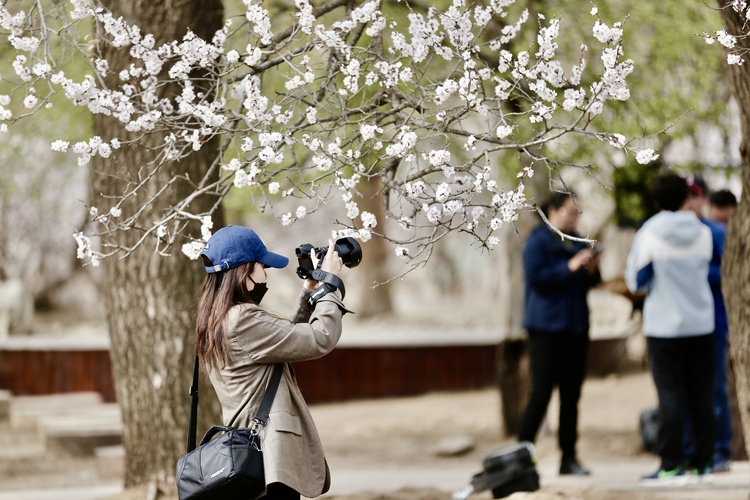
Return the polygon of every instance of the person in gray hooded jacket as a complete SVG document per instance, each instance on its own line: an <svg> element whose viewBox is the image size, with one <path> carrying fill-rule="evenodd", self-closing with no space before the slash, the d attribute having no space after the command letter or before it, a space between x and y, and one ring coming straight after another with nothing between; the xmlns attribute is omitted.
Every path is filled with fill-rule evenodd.
<svg viewBox="0 0 750 500"><path fill-rule="evenodd" d="M654 187L654 198L659 212L645 223L635 236L626 265L626 282L632 292L646 292L643 315L643 330L647 339L653 379L658 395L660 423L659 442L660 468L654 474L641 478L645 485L678 485L693 481L710 482L715 427L712 407L714 306L708 279L709 262L712 256L712 237L710 231L686 205L688 187L684 178L674 174L665 174L658 178ZM682 445L684 416L687 411L694 425L693 434L694 453L688 462L684 458Z"/></svg>

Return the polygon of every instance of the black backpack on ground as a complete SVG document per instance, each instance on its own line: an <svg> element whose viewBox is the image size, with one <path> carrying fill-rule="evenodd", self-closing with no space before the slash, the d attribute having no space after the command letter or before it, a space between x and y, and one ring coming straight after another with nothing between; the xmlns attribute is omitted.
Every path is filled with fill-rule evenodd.
<svg viewBox="0 0 750 500"><path fill-rule="evenodd" d="M460 492L454 493L454 499L467 498L473 493L487 490L491 490L494 498L503 498L520 491L535 491L539 489L539 476L536 469L536 459L533 444L526 441L499 449L485 456L483 463L483 470L472 477L470 486Z"/></svg>

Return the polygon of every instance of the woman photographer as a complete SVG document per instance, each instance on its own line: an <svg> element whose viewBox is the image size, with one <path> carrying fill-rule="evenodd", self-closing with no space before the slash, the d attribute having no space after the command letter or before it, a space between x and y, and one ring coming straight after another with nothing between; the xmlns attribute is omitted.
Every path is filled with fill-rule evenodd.
<svg viewBox="0 0 750 500"><path fill-rule="evenodd" d="M253 418L276 364L284 363L283 373L270 413L267 425L262 428L261 434L266 484L265 500L283 500L316 497L326 492L330 484L330 476L318 434L289 363L322 357L335 347L341 335L343 313L348 312L333 287L307 279L298 298L296 310L290 319L283 319L261 307L260 303L267 289L267 268L283 268L289 263L287 258L269 251L255 232L243 226L227 226L216 232L208 241L202 255L207 275L200 291L195 340L201 366L207 371L221 403L224 425L235 427L251 427ZM320 270L336 275L341 271L342 263L331 240ZM319 288L315 301L309 300L315 288ZM313 252L311 256L316 267L319 261Z"/></svg>

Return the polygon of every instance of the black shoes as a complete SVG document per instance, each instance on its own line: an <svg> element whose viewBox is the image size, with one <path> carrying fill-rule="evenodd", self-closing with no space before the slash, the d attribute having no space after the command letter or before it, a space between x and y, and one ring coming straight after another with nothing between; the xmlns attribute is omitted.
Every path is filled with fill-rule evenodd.
<svg viewBox="0 0 750 500"><path fill-rule="evenodd" d="M590 471L582 466L577 460L573 459L574 460L566 460L562 461L560 468L560 475L574 475L585 476L590 475Z"/></svg>

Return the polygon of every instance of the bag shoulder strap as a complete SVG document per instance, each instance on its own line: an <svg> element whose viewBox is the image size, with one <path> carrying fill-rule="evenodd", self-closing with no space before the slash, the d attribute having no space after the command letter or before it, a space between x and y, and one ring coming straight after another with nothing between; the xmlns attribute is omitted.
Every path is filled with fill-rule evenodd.
<svg viewBox="0 0 750 500"><path fill-rule="evenodd" d="M261 425L266 426L272 404L276 394L283 371L283 364L276 364L270 381L265 391L257 411L253 419L253 421Z"/></svg>
<svg viewBox="0 0 750 500"><path fill-rule="evenodd" d="M268 385L265 391L260 404L253 421L260 425L266 425L272 404L276 394L283 372L284 364L280 363L274 365L274 369L271 380ZM189 390L191 398L191 404L187 442L187 453L193 451L196 447L197 422L199 375L200 372L198 355L196 354L194 366L192 384Z"/></svg>
<svg viewBox="0 0 750 500"><path fill-rule="evenodd" d="M197 353L196 353L194 365L192 385L190 386L189 393L191 397L191 402L188 433L187 440L187 451L188 453L193 450L196 446L197 421L198 399L199 377L199 358Z"/></svg>

